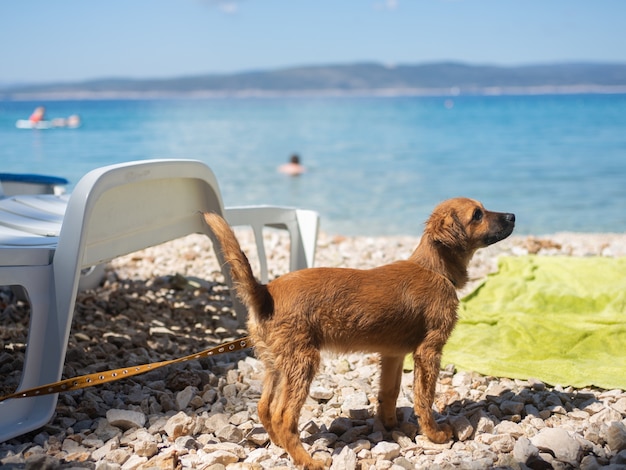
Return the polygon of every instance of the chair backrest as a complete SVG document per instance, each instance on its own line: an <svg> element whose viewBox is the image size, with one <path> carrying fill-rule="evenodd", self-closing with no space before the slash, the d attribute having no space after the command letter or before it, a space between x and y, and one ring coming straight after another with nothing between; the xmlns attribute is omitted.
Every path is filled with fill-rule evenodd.
<svg viewBox="0 0 626 470"><path fill-rule="evenodd" d="M79 181L70 197L59 237L59 242L54 258L55 280L59 282L75 282L65 286L75 293L78 276L72 281L66 277L79 272L83 268L104 262L113 258L193 233L209 233L199 211L210 211L223 214L223 204L217 181L212 171L202 162L191 160L147 160L104 167L90 172Z"/></svg>

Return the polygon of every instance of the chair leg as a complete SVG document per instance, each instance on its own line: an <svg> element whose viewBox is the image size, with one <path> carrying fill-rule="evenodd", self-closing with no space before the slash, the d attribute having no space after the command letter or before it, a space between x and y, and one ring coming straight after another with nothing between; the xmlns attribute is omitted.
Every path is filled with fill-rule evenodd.
<svg viewBox="0 0 626 470"><path fill-rule="evenodd" d="M106 265L102 263L82 270L78 287L79 291L94 289L98 287L104 278Z"/></svg>
<svg viewBox="0 0 626 470"><path fill-rule="evenodd" d="M296 220L292 227L289 228L291 239L291 252L290 271L313 267L317 242L319 227L319 216L315 211L296 209Z"/></svg>
<svg viewBox="0 0 626 470"><path fill-rule="evenodd" d="M2 275L4 270L0 267L0 286L9 283L22 285L27 292L31 310L27 345L22 375L18 391L56 381L60 379L65 355L65 345L59 340L66 336L58 334L65 324L57 317L54 295L51 295L51 266L39 266L35 267L12 268L5 271L11 277L3 280ZM0 442L7 440L38 428L46 424L53 415L59 394L38 397L17 399L11 399L0 403Z"/></svg>

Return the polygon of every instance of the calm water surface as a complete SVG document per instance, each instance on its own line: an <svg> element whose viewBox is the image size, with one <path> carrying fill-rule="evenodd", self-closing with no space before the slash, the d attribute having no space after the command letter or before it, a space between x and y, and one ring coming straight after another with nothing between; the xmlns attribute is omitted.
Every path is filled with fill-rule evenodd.
<svg viewBox="0 0 626 470"><path fill-rule="evenodd" d="M516 212L518 234L543 234L561 231L598 232L626 232L626 95L578 95L574 96L527 96L457 97L452 101L431 97L359 98L269 98L178 100L0 102L0 171L47 173L68 178L74 184L86 171L106 164L148 158L194 158L206 162L216 173L226 205L268 203L317 209L322 215L322 231L353 235L420 234L429 211L439 200L460 195L481 199L492 210ZM46 106L50 118L79 113L84 123L80 129L16 130L15 120L25 118L40 103ZM295 151L300 154L309 172L298 179L278 174L275 169Z"/></svg>

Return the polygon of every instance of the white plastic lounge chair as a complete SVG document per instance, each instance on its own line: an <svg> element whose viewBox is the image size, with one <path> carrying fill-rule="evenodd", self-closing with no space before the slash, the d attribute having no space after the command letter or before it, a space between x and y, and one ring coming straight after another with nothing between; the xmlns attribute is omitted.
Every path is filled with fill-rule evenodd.
<svg viewBox="0 0 626 470"><path fill-rule="evenodd" d="M205 233L216 243L200 214L201 210L224 214L232 224L250 225L258 235L261 226L283 227L289 230L292 247L290 269L297 269L312 266L318 227L317 213L287 208L261 207L234 208L224 211L218 184L211 170L202 162L187 160L149 160L109 166L92 171L81 179L68 199L58 236L37 235L20 229L23 214L11 221L10 213L0 209L0 286L19 285L26 289L31 309L26 353L19 390L57 381L61 378L81 269L100 264L117 257L193 233ZM55 409L58 394L31 398L11 399L0 403L0 442L36 429L49 421ZM245 320L245 309L237 301L235 305L239 321ZM33 201L32 196L10 198L15 203ZM26 209L32 216L38 216L40 208L36 205ZM257 241L262 266L266 266L261 244ZM267 281L267 267L261 277ZM45 225L44 221L35 219L36 224ZM222 267L221 254L216 250ZM231 283L226 269L225 278Z"/></svg>

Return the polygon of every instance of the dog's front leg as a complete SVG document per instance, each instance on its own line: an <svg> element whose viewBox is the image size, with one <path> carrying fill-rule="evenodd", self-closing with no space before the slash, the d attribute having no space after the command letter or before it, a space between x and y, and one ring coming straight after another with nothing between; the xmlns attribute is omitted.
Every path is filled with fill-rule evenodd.
<svg viewBox="0 0 626 470"><path fill-rule="evenodd" d="M429 439L435 443L443 443L449 440L452 436L452 428L446 424L439 425L435 422L432 408L440 366L441 354L440 352L441 348L435 348L422 344L414 355L415 372L414 379L414 410L419 419L419 423L421 430Z"/></svg>
<svg viewBox="0 0 626 470"><path fill-rule="evenodd" d="M403 356L381 356L381 372L378 399L378 416L387 430L397 426L396 404L401 384Z"/></svg>

